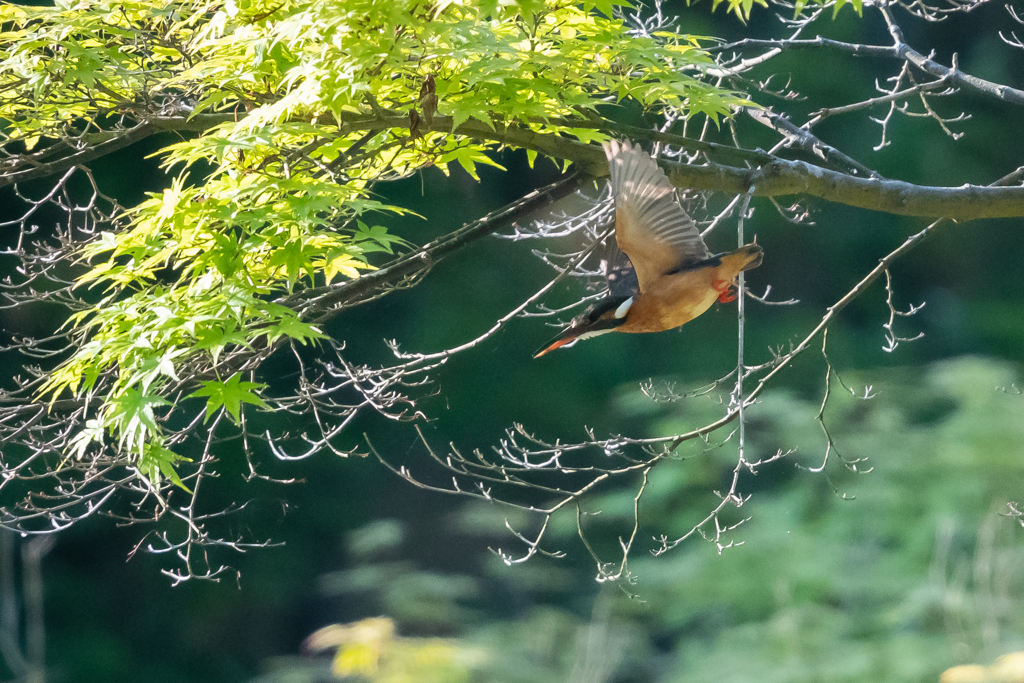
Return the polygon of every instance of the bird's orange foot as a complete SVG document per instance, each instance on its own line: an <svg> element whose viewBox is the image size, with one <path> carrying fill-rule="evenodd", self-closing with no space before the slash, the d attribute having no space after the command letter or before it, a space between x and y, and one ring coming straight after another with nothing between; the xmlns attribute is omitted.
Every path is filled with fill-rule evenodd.
<svg viewBox="0 0 1024 683"><path fill-rule="evenodd" d="M722 303L727 303L737 300L737 295L732 292L732 285L729 281L721 280L716 280L712 282L712 286L719 294L718 301Z"/></svg>

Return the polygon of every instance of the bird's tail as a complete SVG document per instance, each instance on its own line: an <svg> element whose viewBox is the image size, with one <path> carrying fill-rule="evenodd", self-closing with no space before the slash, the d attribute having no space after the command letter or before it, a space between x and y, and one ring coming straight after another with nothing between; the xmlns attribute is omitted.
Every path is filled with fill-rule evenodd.
<svg viewBox="0 0 1024 683"><path fill-rule="evenodd" d="M760 245L752 243L742 247L735 251L721 256L722 262L729 271L738 272L752 269L761 265L763 257L763 251Z"/></svg>

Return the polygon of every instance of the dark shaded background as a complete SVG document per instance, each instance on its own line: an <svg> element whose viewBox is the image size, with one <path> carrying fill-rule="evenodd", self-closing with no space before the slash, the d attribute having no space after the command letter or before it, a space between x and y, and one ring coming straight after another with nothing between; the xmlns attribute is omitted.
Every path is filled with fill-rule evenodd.
<svg viewBox="0 0 1024 683"><path fill-rule="evenodd" d="M222 501L257 500L236 522L240 530L284 545L224 558L241 572L239 582L168 584L165 558L129 552L147 531L93 518L60 535L44 564L48 650L52 681L246 681L261 672L304 672L309 662L291 659L308 633L327 624L388 614L406 636L448 636L488 645L499 680L566 680L580 651L570 644L587 624L615 623L624 651L610 680L873 679L932 680L945 666L1000 654L1022 639L1007 615L995 644L982 637L985 616L976 610L950 627L949 589L981 596L976 560L981 544L1019 559L1021 529L990 514L1021 491L1020 426L1023 399L992 390L1013 383L1024 353L1020 221L1003 220L949 226L892 268L899 306L927 301L919 315L898 323L908 337L924 330L926 338L884 354L885 291L880 282L848 308L830 333L830 359L851 386L875 385L881 396L869 403L838 395L829 413L845 456L872 458L879 472L857 478L836 466L817 476L784 462L745 482L756 518L736 536L747 544L718 555L714 546L694 539L664 558L647 558L651 535L682 533L713 505L711 490L722 486L733 456L725 449L656 470L646 502L636 561L640 602L595 584L593 567L570 527L557 527L554 539L570 555L506 568L486 548L516 549L497 509L414 489L371 459L320 457L267 469L304 482L286 487L244 482L226 473L215 495ZM655 335L609 335L533 362L529 356L553 331L534 319L516 321L494 339L451 360L438 376L439 393L419 405L434 420L424 427L433 443L488 448L516 421L547 438L583 439L582 425L638 436L688 430L719 409L706 399L656 405L641 395L639 382L662 377L689 389L726 374L735 362L734 308L719 306L682 329ZM747 331L748 363L766 360L768 347L799 341L831 304L923 222L807 200L815 225L786 224L766 200L754 200L755 216L746 228L765 247L765 262L747 280L753 290L802 301L790 308L750 306ZM442 261L423 285L353 310L327 328L367 362L388 357L383 339L397 338L407 350L434 351L474 337L544 283L550 274L524 244L491 238ZM819 136L886 176L935 186L991 182L1021 164L1020 109L966 92L935 105L951 117L966 108L973 118L953 126L967 136L954 142L931 120L895 116L888 130L894 144L874 153L881 129L862 113L833 118L816 130ZM546 161L529 170L523 153L499 153L507 172L482 167L479 185L457 170L448 179L435 169L383 188L389 201L408 206L427 219L392 219L389 228L418 245L511 201L557 175ZM750 439L762 453L797 447L796 462L817 465L824 445L814 419L825 381L821 357L809 351L783 375L751 418ZM939 24L904 21L909 44L947 64L954 51L966 72L1020 87L1021 55L1000 43L994 27L1005 24L1003 8L992 5ZM758 99L790 110L799 124L810 111L874 96L873 82L898 72L892 64L814 50L783 55L768 66L789 76L807 100L787 103ZM168 141L153 139L93 166L105 190L129 205L167 182L148 155ZM671 2L685 32L729 38L776 35L779 23L761 9L747 28L725 12ZM369 417L351 430L351 446L365 430L390 461L430 475L414 431ZM628 507L636 481L609 487L593 505L607 513L594 528L599 550L614 559L617 536L629 531ZM887 44L885 28L873 13L860 20L848 9L819 30L836 39ZM5 333L38 333L60 323L44 312L2 312ZM742 143L767 148L775 141L770 131L741 120ZM709 240L712 251L728 249L736 239L724 225ZM529 633L544 633L549 650L522 644ZM565 304L581 294L567 284L552 297ZM990 602L1012 609L995 591ZM781 640L759 636L759 624ZM1008 569L1007 587L1022 580Z"/></svg>

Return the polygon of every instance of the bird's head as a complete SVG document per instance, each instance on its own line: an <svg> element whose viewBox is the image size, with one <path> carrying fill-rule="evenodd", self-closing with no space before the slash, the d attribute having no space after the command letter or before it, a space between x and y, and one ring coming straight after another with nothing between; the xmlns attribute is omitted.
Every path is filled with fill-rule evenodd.
<svg viewBox="0 0 1024 683"><path fill-rule="evenodd" d="M533 357L538 358L555 349L572 346L578 341L613 331L619 326L626 322L626 317L635 297L607 297L597 302L573 320L567 328L545 345Z"/></svg>

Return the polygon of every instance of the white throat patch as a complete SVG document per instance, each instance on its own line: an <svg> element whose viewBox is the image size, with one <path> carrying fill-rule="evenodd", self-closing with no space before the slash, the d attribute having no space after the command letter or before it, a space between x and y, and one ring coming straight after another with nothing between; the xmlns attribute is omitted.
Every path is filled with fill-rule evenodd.
<svg viewBox="0 0 1024 683"><path fill-rule="evenodd" d="M621 304L616 309L613 314L615 319L621 319L625 317L634 302L634 297L630 297Z"/></svg>

